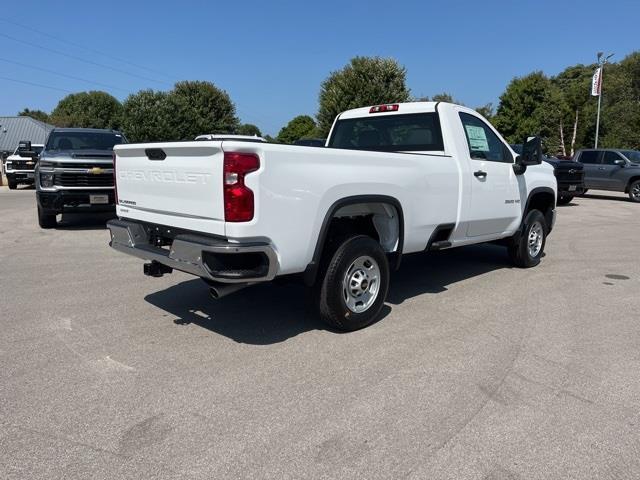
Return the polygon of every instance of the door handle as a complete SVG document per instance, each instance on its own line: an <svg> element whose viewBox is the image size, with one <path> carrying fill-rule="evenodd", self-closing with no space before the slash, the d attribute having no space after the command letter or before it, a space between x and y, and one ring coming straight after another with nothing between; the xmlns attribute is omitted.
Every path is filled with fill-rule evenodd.
<svg viewBox="0 0 640 480"><path fill-rule="evenodd" d="M605 167L599 167L598 170L605 170Z"/></svg>
<svg viewBox="0 0 640 480"><path fill-rule="evenodd" d="M487 174L487 172L480 170L474 172L474 176L480 178L486 178Z"/></svg>

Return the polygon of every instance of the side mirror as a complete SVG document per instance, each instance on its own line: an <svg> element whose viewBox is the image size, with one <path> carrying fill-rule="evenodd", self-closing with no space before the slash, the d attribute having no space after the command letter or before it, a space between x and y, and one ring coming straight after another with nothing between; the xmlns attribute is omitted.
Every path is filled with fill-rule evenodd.
<svg viewBox="0 0 640 480"><path fill-rule="evenodd" d="M517 163L523 166L528 166L541 164L543 156L542 155L542 145L541 138L536 136L532 136L534 137L529 137L523 142L522 153L518 158Z"/></svg>
<svg viewBox="0 0 640 480"><path fill-rule="evenodd" d="M626 164L625 160L621 159L616 159L615 161L614 159L614 164L621 167L625 167L626 165Z"/></svg>
<svg viewBox="0 0 640 480"><path fill-rule="evenodd" d="M18 152L30 152L31 150L31 142L29 141L20 141L18 147Z"/></svg>

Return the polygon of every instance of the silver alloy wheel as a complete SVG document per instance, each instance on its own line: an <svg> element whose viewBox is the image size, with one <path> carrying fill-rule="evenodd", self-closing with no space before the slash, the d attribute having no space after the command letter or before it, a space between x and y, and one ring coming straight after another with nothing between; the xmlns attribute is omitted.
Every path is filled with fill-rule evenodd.
<svg viewBox="0 0 640 480"><path fill-rule="evenodd" d="M531 258L534 258L541 252L544 235L543 227L540 222L536 221L532 225L529 231L528 240L528 252Z"/></svg>
<svg viewBox="0 0 640 480"><path fill-rule="evenodd" d="M362 313L371 307L378 296L380 284L380 269L376 261L371 256L359 256L346 271L343 281L343 298L348 309L355 313Z"/></svg>
<svg viewBox="0 0 640 480"><path fill-rule="evenodd" d="M640 200L640 183L635 183L637 184L633 185L631 193L635 200Z"/></svg>

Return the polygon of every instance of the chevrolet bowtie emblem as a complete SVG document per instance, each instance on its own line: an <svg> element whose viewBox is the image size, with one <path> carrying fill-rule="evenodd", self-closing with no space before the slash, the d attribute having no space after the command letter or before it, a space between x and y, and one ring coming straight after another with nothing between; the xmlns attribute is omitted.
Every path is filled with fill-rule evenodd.
<svg viewBox="0 0 640 480"><path fill-rule="evenodd" d="M575 169L571 169L567 172L570 174L572 174L576 173L576 170Z"/></svg>
<svg viewBox="0 0 640 480"><path fill-rule="evenodd" d="M96 175L103 173L103 169L99 167L94 167L89 170L89 173Z"/></svg>

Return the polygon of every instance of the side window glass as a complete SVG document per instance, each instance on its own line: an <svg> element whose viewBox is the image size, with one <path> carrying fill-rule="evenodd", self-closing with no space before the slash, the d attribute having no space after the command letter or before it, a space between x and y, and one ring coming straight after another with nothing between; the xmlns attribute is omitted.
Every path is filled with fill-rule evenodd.
<svg viewBox="0 0 640 480"><path fill-rule="evenodd" d="M461 120L466 136L470 154L472 159L500 162L511 161L505 157L505 149L503 144L498 137L483 121L472 115L464 113L460 113Z"/></svg>
<svg viewBox="0 0 640 480"><path fill-rule="evenodd" d="M616 160L622 160L622 156L621 158L620 155L615 152L608 151L604 153L603 162L601 163L608 165L614 165Z"/></svg>
<svg viewBox="0 0 640 480"><path fill-rule="evenodd" d="M578 159L580 163L587 164L594 164L598 163L599 152L597 151L589 150L591 151L584 151L580 153L579 159Z"/></svg>

